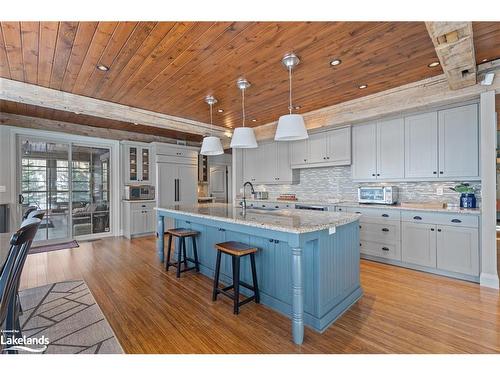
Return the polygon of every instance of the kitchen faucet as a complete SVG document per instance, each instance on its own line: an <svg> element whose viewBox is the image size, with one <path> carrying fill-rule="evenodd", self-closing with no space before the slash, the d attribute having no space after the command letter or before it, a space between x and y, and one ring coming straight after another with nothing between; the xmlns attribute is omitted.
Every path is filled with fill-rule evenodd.
<svg viewBox="0 0 500 375"><path fill-rule="evenodd" d="M251 193L254 194L255 194L255 191L253 186L251 182L248 181L243 184L243 212L246 212L247 205L246 204L245 188L248 184L249 185L251 189Z"/></svg>

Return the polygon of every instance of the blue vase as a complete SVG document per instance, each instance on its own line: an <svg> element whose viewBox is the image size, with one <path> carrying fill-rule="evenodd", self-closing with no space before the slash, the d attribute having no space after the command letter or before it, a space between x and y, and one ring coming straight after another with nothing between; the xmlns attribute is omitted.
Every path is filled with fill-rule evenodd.
<svg viewBox="0 0 500 375"><path fill-rule="evenodd" d="M460 207L463 208L476 208L476 198L474 193L462 193L460 197Z"/></svg>

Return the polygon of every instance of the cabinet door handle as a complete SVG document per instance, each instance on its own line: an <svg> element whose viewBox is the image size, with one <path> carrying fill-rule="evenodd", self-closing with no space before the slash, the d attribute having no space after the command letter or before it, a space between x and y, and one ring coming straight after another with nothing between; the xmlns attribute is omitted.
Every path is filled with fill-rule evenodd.
<svg viewBox="0 0 500 375"><path fill-rule="evenodd" d="M186 221L186 224L191 224L191 222L190 221Z"/></svg>
<svg viewBox="0 0 500 375"><path fill-rule="evenodd" d="M436 229L432 228L429 230L433 231Z"/></svg>
<svg viewBox="0 0 500 375"><path fill-rule="evenodd" d="M362 227L360 224L359 226L360 230Z"/></svg>
<svg viewBox="0 0 500 375"><path fill-rule="evenodd" d="M456 223L460 223L463 222L459 219L452 219L451 222Z"/></svg>
<svg viewBox="0 0 500 375"><path fill-rule="evenodd" d="M437 171L433 171L433 174L437 174Z"/></svg>
<svg viewBox="0 0 500 375"><path fill-rule="evenodd" d="M354 212L357 214L361 214L362 213L358 211Z"/></svg>
<svg viewBox="0 0 500 375"><path fill-rule="evenodd" d="M382 228L382 231L385 232L389 232L389 229L387 228Z"/></svg>
<svg viewBox="0 0 500 375"><path fill-rule="evenodd" d="M269 243L270 241L271 243L275 241L273 239L269 239Z"/></svg>
<svg viewBox="0 0 500 375"><path fill-rule="evenodd" d="M305 163L307 160L307 159L303 159Z"/></svg>
<svg viewBox="0 0 500 375"><path fill-rule="evenodd" d="M279 240L274 240L274 243L279 243Z"/></svg>
<svg viewBox="0 0 500 375"><path fill-rule="evenodd" d="M414 216L413 219L416 220L422 220L422 217L418 216Z"/></svg>
<svg viewBox="0 0 500 375"><path fill-rule="evenodd" d="M374 174L373 172L372 176L376 176L375 172Z"/></svg>
<svg viewBox="0 0 500 375"><path fill-rule="evenodd" d="M441 232L441 229L436 230L439 232Z"/></svg>
<svg viewBox="0 0 500 375"><path fill-rule="evenodd" d="M385 217L389 217L389 215L387 214L383 214L380 216Z"/></svg>
<svg viewBox="0 0 500 375"><path fill-rule="evenodd" d="M382 250L385 251L389 251L389 248L387 247L382 247Z"/></svg>
<svg viewBox="0 0 500 375"><path fill-rule="evenodd" d="M377 176L380 176L379 172L378 174L377 172Z"/></svg>
<svg viewBox="0 0 500 375"><path fill-rule="evenodd" d="M278 209L279 207L280 206L276 206L274 207Z"/></svg>
<svg viewBox="0 0 500 375"><path fill-rule="evenodd" d="M439 172L440 174L444 174L444 172L442 171Z"/></svg>
<svg viewBox="0 0 500 375"><path fill-rule="evenodd" d="M331 158L327 156L328 161L329 159Z"/></svg>

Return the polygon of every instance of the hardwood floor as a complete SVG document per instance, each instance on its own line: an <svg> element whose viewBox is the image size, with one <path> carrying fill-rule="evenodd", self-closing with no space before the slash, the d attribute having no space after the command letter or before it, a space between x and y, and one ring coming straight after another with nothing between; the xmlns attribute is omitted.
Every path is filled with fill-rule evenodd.
<svg viewBox="0 0 500 375"><path fill-rule="evenodd" d="M200 274L184 274L177 280L173 271L165 272L156 257L154 237L148 237L129 241L123 238L113 238L79 244L81 248L29 255L22 277L21 289L72 279L84 279L89 287L127 353L487 353L500 352L500 295L497 290L482 288L475 284L367 261L361 261L361 273L364 296L346 313L321 335L306 328L304 344L298 347L291 342L290 320L266 307L252 303L242 307L239 316L233 316L230 299L220 298L215 304L211 300L211 280Z"/></svg>

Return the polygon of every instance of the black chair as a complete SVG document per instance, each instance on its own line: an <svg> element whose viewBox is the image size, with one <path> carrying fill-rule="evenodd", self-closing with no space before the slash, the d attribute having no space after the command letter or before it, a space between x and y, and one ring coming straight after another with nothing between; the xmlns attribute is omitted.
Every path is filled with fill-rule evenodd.
<svg viewBox="0 0 500 375"><path fill-rule="evenodd" d="M32 212L37 210L38 208L35 206L29 206L26 210L22 218L23 221L27 219L29 214Z"/></svg>
<svg viewBox="0 0 500 375"><path fill-rule="evenodd" d="M36 209L37 210L29 211L31 212L27 215L26 219L37 218L41 220L42 220L45 214L45 212L44 210L40 210Z"/></svg>
<svg viewBox="0 0 500 375"><path fill-rule="evenodd" d="M30 219L26 219L18 231L12 235L10 243L11 247L7 259L0 275L0 328L12 334L12 336L21 337L21 329L19 321L19 302L18 291L21 275L28 253L41 221L38 217Z"/></svg>

